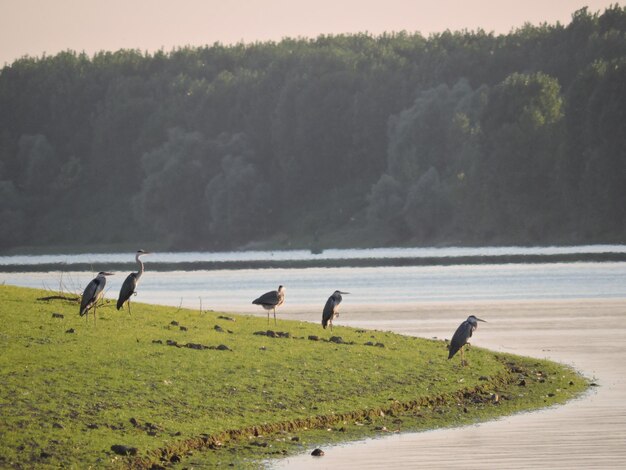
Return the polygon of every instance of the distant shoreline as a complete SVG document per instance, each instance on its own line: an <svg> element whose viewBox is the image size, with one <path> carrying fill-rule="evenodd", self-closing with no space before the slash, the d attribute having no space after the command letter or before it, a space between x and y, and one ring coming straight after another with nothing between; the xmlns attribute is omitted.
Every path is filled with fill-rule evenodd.
<svg viewBox="0 0 626 470"><path fill-rule="evenodd" d="M253 260L219 261L177 262L168 263L162 262L150 262L150 271L189 271L212 270L269 269L333 268L340 267L383 267L425 266L479 265L486 264L530 264L553 263L596 262L621 262L626 261L626 253L606 253L537 254L483 255L470 256L428 257L369 258L302 260ZM43 263L39 264L14 264L0 265L0 272L31 272L70 271L94 271L94 263ZM107 269L114 270L132 269L136 264L132 262L125 263L111 262L106 264Z"/></svg>

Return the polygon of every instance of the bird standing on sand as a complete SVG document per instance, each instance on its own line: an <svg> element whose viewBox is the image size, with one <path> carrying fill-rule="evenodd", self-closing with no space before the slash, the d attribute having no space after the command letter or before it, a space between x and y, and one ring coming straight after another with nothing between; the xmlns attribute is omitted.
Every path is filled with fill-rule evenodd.
<svg viewBox="0 0 626 470"><path fill-rule="evenodd" d="M99 299L102 297L104 288L106 284L106 276L112 275L114 273L104 272L100 272L86 287L82 295L79 314L82 316L87 314L89 309L93 307L94 319L94 324L96 320L96 305Z"/></svg>
<svg viewBox="0 0 626 470"><path fill-rule="evenodd" d="M117 310L120 310L125 302L128 302L128 312L131 313L130 306L130 298L134 293L136 296L136 289L140 279L144 271L144 265L140 258L140 257L150 253L141 249L136 252L135 260L139 265L139 271L137 272L130 273L125 280L121 288L117 302Z"/></svg>
<svg viewBox="0 0 626 470"><path fill-rule="evenodd" d="M333 324L333 318L340 316L338 311L339 305L342 301L342 294L345 295L350 293L337 290L328 298L323 310L322 321L322 325L325 330L329 323L332 332Z"/></svg>
<svg viewBox="0 0 626 470"><path fill-rule="evenodd" d="M477 321L486 322L486 321L478 318L471 314L456 330L449 345L449 354L448 359L450 359L461 349L461 364L466 365L464 358L463 347L467 344L469 339L478 326Z"/></svg>
<svg viewBox="0 0 626 470"><path fill-rule="evenodd" d="M271 291L264 294L258 298L252 301L252 304L261 305L268 313L268 324L270 316L269 311L273 309L275 323L276 325L276 308L280 306L284 303L285 299L285 289L281 284L276 291Z"/></svg>

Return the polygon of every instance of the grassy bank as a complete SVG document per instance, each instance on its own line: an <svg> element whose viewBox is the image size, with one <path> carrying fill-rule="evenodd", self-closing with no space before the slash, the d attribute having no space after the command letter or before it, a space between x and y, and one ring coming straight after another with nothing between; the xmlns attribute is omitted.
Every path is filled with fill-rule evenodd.
<svg viewBox="0 0 626 470"><path fill-rule="evenodd" d="M447 361L446 343L383 332L336 327L332 333L314 324L282 320L269 327L265 318L134 304L132 317L107 302L99 311L97 323L78 317L78 304L72 299L43 299L52 293L0 285L0 374L4 383L0 390L0 467L135 467L234 464L237 468L259 466L262 459L306 450L314 445L384 433L470 423L513 412L560 403L584 391L588 382L570 369L551 362L505 355L474 348L469 353L470 367L459 367L458 360Z"/></svg>

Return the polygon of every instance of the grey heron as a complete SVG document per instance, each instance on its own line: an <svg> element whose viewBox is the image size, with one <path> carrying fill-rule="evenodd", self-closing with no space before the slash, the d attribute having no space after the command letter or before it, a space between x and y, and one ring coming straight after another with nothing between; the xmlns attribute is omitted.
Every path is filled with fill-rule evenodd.
<svg viewBox="0 0 626 470"><path fill-rule="evenodd" d="M129 274L122 285L117 302L117 310L120 310L125 302L128 302L128 312L131 313L130 304L130 298L134 293L136 296L136 289L141 277L144 272L144 265L140 258L140 257L151 253L141 249L136 252L135 261L139 264L139 268L138 272L134 272Z"/></svg>
<svg viewBox="0 0 626 470"><path fill-rule="evenodd" d="M87 314L89 309L93 307L94 319L94 323L96 320L96 305L98 300L102 297L104 288L106 284L106 276L114 275L111 273L102 271L91 281L88 284L84 290L82 295L80 309L79 313L81 317Z"/></svg>
<svg viewBox="0 0 626 470"><path fill-rule="evenodd" d="M252 304L261 305L268 313L268 324L270 317L269 311L273 309L275 323L276 325L276 308L280 306L284 303L285 299L285 289L281 284L277 290L268 292L262 295L256 299L252 301Z"/></svg>
<svg viewBox="0 0 626 470"><path fill-rule="evenodd" d="M467 319L460 324L453 336L449 346L449 354L448 359L451 359L460 349L462 358L461 363L465 364L463 356L463 348L478 326L478 321L483 322L487 321L478 318L471 314Z"/></svg>
<svg viewBox="0 0 626 470"><path fill-rule="evenodd" d="M340 316L338 311L339 305L342 301L342 296L350 293L337 290L328 298L323 310L322 321L322 325L325 330L329 323L331 331L333 327L333 318Z"/></svg>

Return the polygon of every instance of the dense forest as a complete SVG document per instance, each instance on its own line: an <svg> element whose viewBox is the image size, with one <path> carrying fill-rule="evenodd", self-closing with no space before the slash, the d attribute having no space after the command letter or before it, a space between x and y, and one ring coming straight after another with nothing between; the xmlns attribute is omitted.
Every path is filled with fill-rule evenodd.
<svg viewBox="0 0 626 470"><path fill-rule="evenodd" d="M568 25L526 25L503 36L479 31L446 32L425 37L417 33L354 34L226 46L187 47L150 54L130 49L88 55L70 51L51 56L22 58L0 69L0 249L6 251L39 247L141 246L145 248L217 250L258 247L292 247L524 244L626 242L626 8L615 5L602 12L575 11Z"/></svg>

